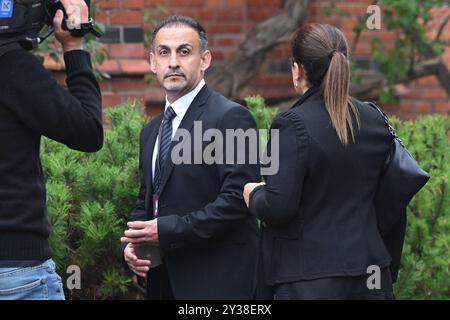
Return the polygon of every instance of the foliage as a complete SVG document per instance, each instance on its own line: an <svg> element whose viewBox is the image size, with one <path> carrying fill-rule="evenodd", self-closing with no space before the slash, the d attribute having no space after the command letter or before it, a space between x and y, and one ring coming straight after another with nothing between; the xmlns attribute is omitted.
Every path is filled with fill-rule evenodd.
<svg viewBox="0 0 450 320"><path fill-rule="evenodd" d="M377 2L383 10L382 17L385 27L396 35L396 39L393 44L384 43L373 31L371 38L372 56L379 67L379 71L387 78L387 86L380 91L379 100L382 103L393 102L399 102L395 92L394 85L403 82L407 82L410 75L415 64L431 56L439 56L448 44L440 38L440 32L433 40L427 32L428 23L432 20L431 9L447 6L447 1L443 0L430 0L426 1L418 0L381 0ZM356 35L352 50L355 50L360 33L365 30L366 20L367 16L358 17L358 21L353 29ZM323 12L326 15L337 15L347 17L352 16L346 11L338 8L334 3L324 7ZM359 72L355 69L352 69L352 77ZM443 24L442 29L446 26Z"/></svg>
<svg viewBox="0 0 450 320"><path fill-rule="evenodd" d="M47 185L49 214L53 225L53 232L50 239L59 273L64 276L68 265L77 265L81 268L82 288L68 293L68 297L90 299L121 297L130 284L130 277L117 270L121 270L120 244L119 240L125 227L138 192L138 172L137 168L139 147L139 134L144 122L140 118L141 109L132 105L128 105L107 110L109 130L105 130L105 141L103 149L97 153L84 153L73 151L62 145L47 139L42 140L42 158Z"/></svg>
<svg viewBox="0 0 450 320"><path fill-rule="evenodd" d="M101 152L89 154L73 151L62 145L45 139L42 145L42 157L47 184L49 211L53 226L51 242L59 272L64 278L66 267L73 264L81 267L82 289L67 291L67 297L74 299L130 298L131 292L130 277L122 271L119 240L135 202L138 191L138 171L139 133L143 125L140 108L132 105L107 110L109 128L105 133L105 144ZM424 169L430 173L431 179L427 184L413 199L408 209L408 226L399 278L395 287L396 295L398 299L450 299L450 282L449 278L450 252L450 117L441 115L420 117L414 121L401 121L393 118L393 125L410 151ZM260 128L268 128L276 111L266 107L262 97L248 97L246 101Z"/></svg>
<svg viewBox="0 0 450 320"><path fill-rule="evenodd" d="M259 95L251 96L244 98L245 103L249 110L252 114L256 122L259 129L269 129L271 125L272 120L277 113L278 113L278 109L269 107L265 104L265 99Z"/></svg>
<svg viewBox="0 0 450 320"><path fill-rule="evenodd" d="M264 98L259 95L254 96L249 96L244 98L245 103L255 120L257 125L258 129L262 129L267 130L267 134L260 137L260 144L264 150L266 146L267 142L269 138L269 131L271 124L272 120L278 112L278 108L273 108L266 106Z"/></svg>
<svg viewBox="0 0 450 320"><path fill-rule="evenodd" d="M432 18L430 11L432 8L441 7L446 3L442 0L419 1L421 0L382 0L381 3L385 10L384 14L385 24L389 30L397 33L397 38L393 47L388 50L386 46L378 37L372 36L373 57L378 64L381 72L386 76L388 87L380 93L380 100L382 103L390 101L396 101L395 91L393 85L406 80L414 65L425 57L431 54L441 55L443 51L444 45L441 39L431 39L427 34L427 24Z"/></svg>
<svg viewBox="0 0 450 320"><path fill-rule="evenodd" d="M430 174L431 178L424 188L414 197L408 208L408 226L399 276L396 286L396 296L400 299L450 299L450 278L449 274L450 262L450 129L450 117L441 115L423 116L415 121L402 121L398 120L392 121L398 134L420 165Z"/></svg>

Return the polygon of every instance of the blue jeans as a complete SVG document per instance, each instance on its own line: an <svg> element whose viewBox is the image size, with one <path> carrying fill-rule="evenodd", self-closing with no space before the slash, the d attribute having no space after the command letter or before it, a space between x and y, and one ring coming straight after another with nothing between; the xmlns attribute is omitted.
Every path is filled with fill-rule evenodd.
<svg viewBox="0 0 450 320"><path fill-rule="evenodd" d="M52 259L50 259L37 266L22 268L0 268L0 300L63 300L65 299L63 287L61 279L55 271L55 265Z"/></svg>

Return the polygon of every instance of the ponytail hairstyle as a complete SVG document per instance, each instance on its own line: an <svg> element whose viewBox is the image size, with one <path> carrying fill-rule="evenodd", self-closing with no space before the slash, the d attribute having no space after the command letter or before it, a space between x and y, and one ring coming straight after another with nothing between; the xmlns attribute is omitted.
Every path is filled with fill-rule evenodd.
<svg viewBox="0 0 450 320"><path fill-rule="evenodd" d="M332 124L342 144L346 146L349 142L349 132L354 143L354 120L360 127L359 114L352 97L349 96L350 78L349 55L347 42L342 32L338 29L330 25L318 24L310 24L299 28L292 43L293 61L297 63L303 69L306 74L306 78L310 85L314 87L320 87L324 98L326 109L331 119Z"/></svg>

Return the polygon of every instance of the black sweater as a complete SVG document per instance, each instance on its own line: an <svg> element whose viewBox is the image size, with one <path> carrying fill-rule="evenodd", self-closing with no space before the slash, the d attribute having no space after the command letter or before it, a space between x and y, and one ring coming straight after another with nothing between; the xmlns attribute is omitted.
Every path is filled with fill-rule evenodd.
<svg viewBox="0 0 450 320"><path fill-rule="evenodd" d="M0 208L0 260L44 260L51 257L51 250L48 243L51 226L46 207L46 194L43 174L39 154L41 135L65 144L72 149L89 152L100 150L103 143L101 96L99 86L93 74L89 55L86 51L76 50L65 53L64 58L66 66L68 91L61 87L43 67L36 57L21 48L7 53L0 57Z"/></svg>

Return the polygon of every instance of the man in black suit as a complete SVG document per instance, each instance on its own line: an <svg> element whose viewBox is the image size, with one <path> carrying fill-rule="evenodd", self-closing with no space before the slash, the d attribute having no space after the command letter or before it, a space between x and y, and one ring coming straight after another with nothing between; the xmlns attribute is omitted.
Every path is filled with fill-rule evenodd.
<svg viewBox="0 0 450 320"><path fill-rule="evenodd" d="M165 112L156 117L142 130L140 140L140 191L132 219L121 241L127 244L124 250L124 259L134 273L148 279L148 295L150 299L250 299L254 297L258 246L258 230L255 218L251 216L243 201L241 190L247 181L260 180L258 163L251 164L246 160L244 164L222 160L212 164L201 158L209 143L196 143L208 129L221 133L224 138L228 129L256 130L256 124L247 109L225 98L207 87L203 78L205 70L210 66L211 54L207 49L207 38L205 30L193 19L181 16L172 16L159 23L154 32L151 56L151 68L167 94ZM160 249L163 264L152 267L150 260L139 260L134 249L143 245L151 245ZM238 158L244 154L248 160L251 145L247 144L243 149L235 148L224 150L217 144L216 156L232 153ZM181 163L177 162L175 148L182 146L183 159L190 159ZM189 133L193 140L186 136L179 142L175 133ZM202 130L198 133L199 124Z"/></svg>

